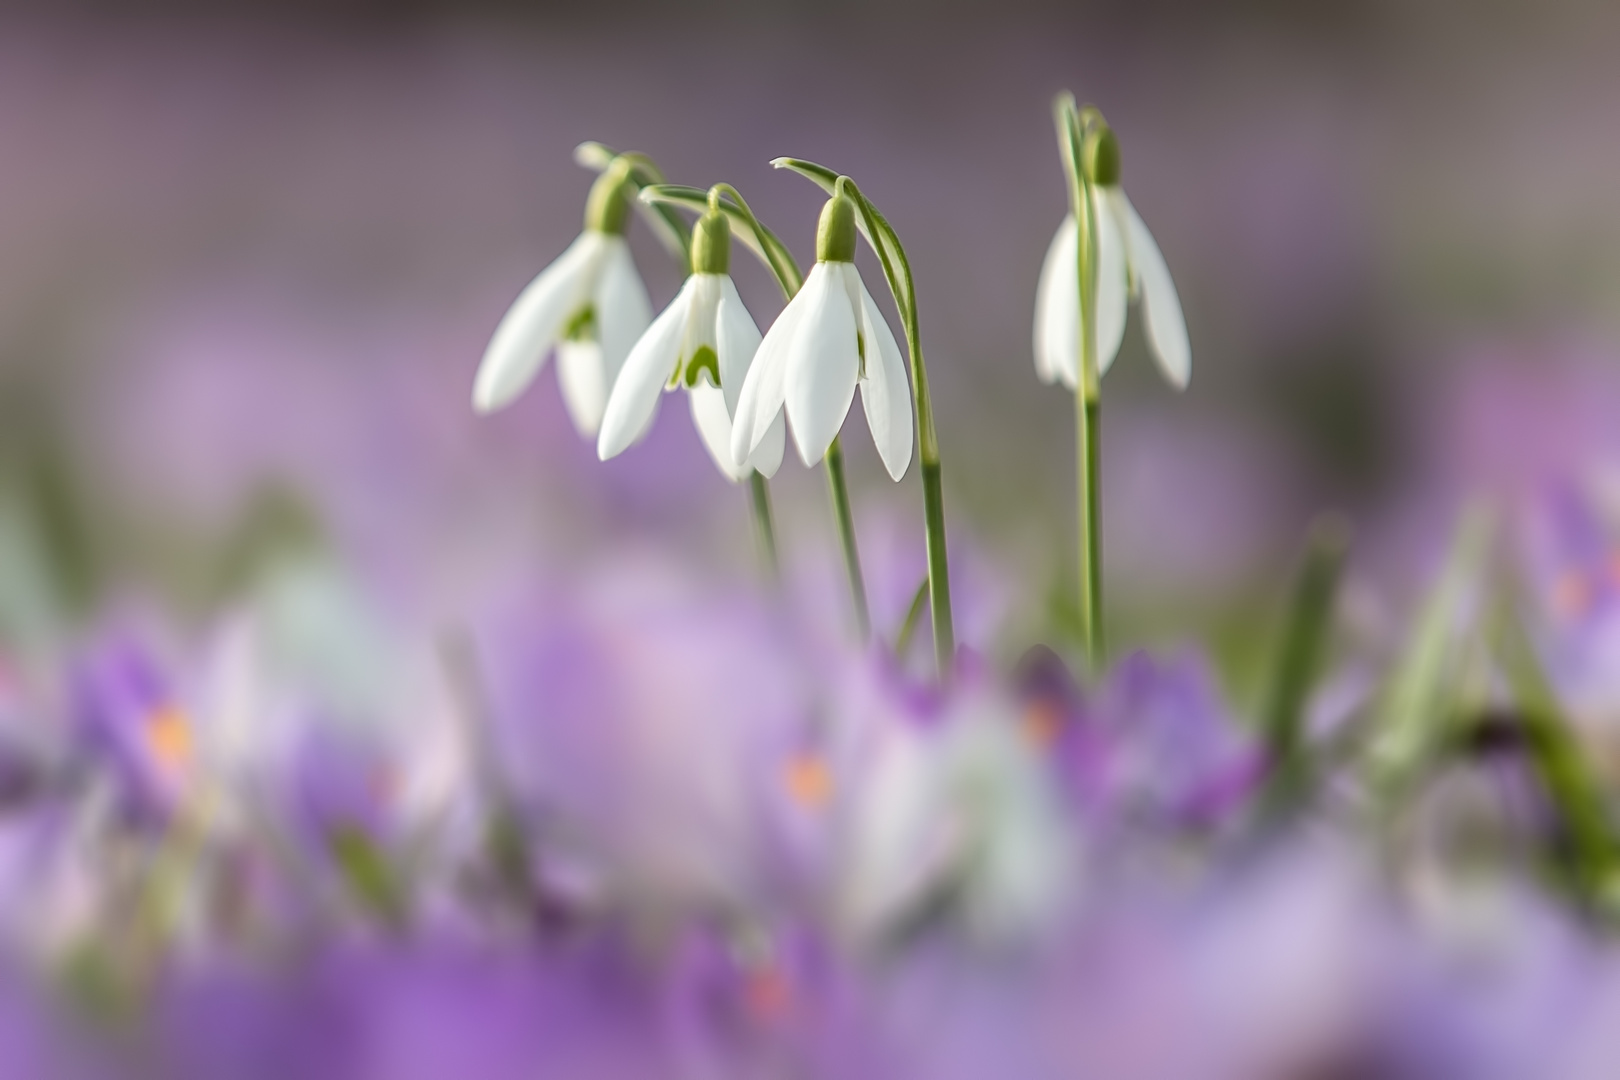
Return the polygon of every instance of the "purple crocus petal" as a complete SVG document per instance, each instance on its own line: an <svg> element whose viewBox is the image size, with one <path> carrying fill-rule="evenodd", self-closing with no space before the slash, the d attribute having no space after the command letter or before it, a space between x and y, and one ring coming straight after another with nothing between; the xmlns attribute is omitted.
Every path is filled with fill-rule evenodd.
<svg viewBox="0 0 1620 1080"><path fill-rule="evenodd" d="M111 1047L98 1044L88 1026L80 1023L44 987L30 981L24 973L11 969L9 963L0 978L0 1055L4 1055L0 1073L7 1077L49 1080L109 1080L128 1073L111 1066L115 1058Z"/></svg>
<svg viewBox="0 0 1620 1080"><path fill-rule="evenodd" d="M78 734L91 757L115 776L123 811L137 821L154 822L171 815L185 795L192 775L194 746L191 723L168 680L151 654L132 638L118 634L85 654L71 672L71 693Z"/></svg>
<svg viewBox="0 0 1620 1080"><path fill-rule="evenodd" d="M848 1054L863 1040L862 1017L851 976L825 941L801 929L769 933L756 928L728 932L699 930L688 936L676 960L668 993L672 1031L679 1061L689 1075L869 1075L827 1070L834 1050Z"/></svg>
<svg viewBox="0 0 1620 1080"><path fill-rule="evenodd" d="M1111 738L1109 771L1115 799L1121 807L1140 806L1149 812L1184 822L1208 823L1239 804L1262 777L1262 752L1251 736L1226 711L1208 663L1190 651L1164 663L1141 651L1126 658L1114 670L1100 695L1096 712Z"/></svg>
<svg viewBox="0 0 1620 1080"><path fill-rule="evenodd" d="M399 777L389 757L378 747L335 722L313 720L301 726L301 735L292 749L286 779L291 819L304 839L321 849L335 836L352 833L363 837L373 844L386 845L397 837L401 824L397 811Z"/></svg>
<svg viewBox="0 0 1620 1080"><path fill-rule="evenodd" d="M484 636L498 761L527 815L579 836L621 892L669 905L737 901L759 889L756 854L760 829L751 792L785 737L808 718L807 678L779 621L751 595L702 587L656 562L621 561L602 574L519 597Z"/></svg>

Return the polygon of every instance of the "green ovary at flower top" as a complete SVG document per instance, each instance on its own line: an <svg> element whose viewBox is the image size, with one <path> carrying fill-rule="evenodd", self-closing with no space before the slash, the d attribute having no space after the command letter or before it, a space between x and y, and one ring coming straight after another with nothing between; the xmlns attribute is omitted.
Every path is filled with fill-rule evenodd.
<svg viewBox="0 0 1620 1080"><path fill-rule="evenodd" d="M729 274L730 226L721 211L711 209L702 215L692 229L691 274L678 294L632 349L608 398L598 442L598 454L604 461L625 451L651 427L661 391L686 387L695 425L717 467L729 480L740 481L756 470L768 479L780 466L784 448L784 425L779 415L755 448L742 460L733 459L732 417L761 340L760 332L744 305Z"/></svg>
<svg viewBox="0 0 1620 1080"><path fill-rule="evenodd" d="M732 447L734 459L745 462L768 440L786 411L803 462L808 466L819 463L838 434L859 386L868 425L887 471L897 482L907 472L912 456L912 410L904 358L893 335L853 264L856 242L855 208L848 197L836 193L823 209L817 238L817 262L802 286L765 335L741 391L734 420Z"/></svg>
<svg viewBox="0 0 1620 1080"><path fill-rule="evenodd" d="M1099 123L1086 134L1083 152L1086 190L1091 194L1096 233L1095 286L1097 376L1108 371L1123 340L1129 300L1139 301L1148 342L1167 380L1179 390L1187 385L1191 375L1191 352L1187 329L1174 283L1156 242L1120 185L1120 157L1117 139L1105 124ZM1081 384L1080 229L1073 211L1064 217L1049 247L1039 279L1034 326L1034 349L1037 372L1043 381L1077 389Z"/></svg>
<svg viewBox="0 0 1620 1080"><path fill-rule="evenodd" d="M486 350L475 381L473 403L478 412L491 412L512 403L529 384L554 348L557 354L559 382L570 417L583 437L596 435L610 391L632 347L651 323L651 304L624 237L635 189L630 159L621 155L597 179L588 198L584 229L578 238L525 288L500 322Z"/></svg>

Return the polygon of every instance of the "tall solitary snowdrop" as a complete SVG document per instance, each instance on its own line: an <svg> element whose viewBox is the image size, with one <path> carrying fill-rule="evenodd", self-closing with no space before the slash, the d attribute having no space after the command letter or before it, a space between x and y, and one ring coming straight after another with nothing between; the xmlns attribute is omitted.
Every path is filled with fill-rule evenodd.
<svg viewBox="0 0 1620 1080"><path fill-rule="evenodd" d="M756 470L768 479L780 465L784 448L784 426L780 415L767 429L762 440L741 460L733 458L733 417L762 336L742 302L729 272L730 226L723 212L710 208L694 224L691 243L691 273L679 293L634 346L609 395L598 442L599 455L604 461L620 454L644 434L654 418L661 392L685 386L695 426L721 473L737 482Z"/></svg>
<svg viewBox="0 0 1620 1080"><path fill-rule="evenodd" d="M624 238L635 190L629 158L620 156L596 179L588 198L583 233L524 289L500 322L484 354L475 382L473 402L478 412L491 412L510 404L528 386L553 350L557 355L558 377L567 411L582 437L596 436L610 391L631 349L652 321L651 305Z"/></svg>
<svg viewBox="0 0 1620 1080"><path fill-rule="evenodd" d="M853 264L857 233L854 204L840 192L827 201L819 221L816 265L765 335L740 393L733 425L732 456L739 463L748 461L768 440L785 409L802 460L810 467L822 460L840 430L859 386L868 426L887 471L896 482L906 474L912 455L912 406L905 361L894 336Z"/></svg>
<svg viewBox="0 0 1620 1080"><path fill-rule="evenodd" d="M1061 156L1068 184L1069 211L1049 246L1038 283L1034 329L1036 371L1046 383L1061 382L1076 395L1079 544L1078 614L1080 635L1093 671L1101 669L1105 655L1101 572L1100 427L1100 379L1120 350L1129 302L1135 298L1142 308L1149 345L1169 383L1181 390L1189 383L1191 365L1190 343L1176 290L1159 248L1121 187L1119 143L1097 108L1077 109L1072 95L1064 93L1055 102L1054 113Z"/></svg>

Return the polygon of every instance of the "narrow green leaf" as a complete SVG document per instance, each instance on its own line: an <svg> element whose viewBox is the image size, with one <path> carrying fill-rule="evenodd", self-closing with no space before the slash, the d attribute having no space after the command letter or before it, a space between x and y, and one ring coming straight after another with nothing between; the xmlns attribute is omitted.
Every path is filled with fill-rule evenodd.
<svg viewBox="0 0 1620 1080"><path fill-rule="evenodd" d="M925 574L916 591L895 639L894 652L897 657L904 657L909 647L928 598L929 590L929 578Z"/></svg>
<svg viewBox="0 0 1620 1080"><path fill-rule="evenodd" d="M1599 783L1589 767L1581 745L1574 735L1517 613L1506 607L1495 618L1494 652L1515 699L1536 773L1568 829L1576 885L1591 899L1607 905L1616 885L1620 885L1620 850Z"/></svg>
<svg viewBox="0 0 1620 1080"><path fill-rule="evenodd" d="M1279 815L1296 805L1310 787L1313 770L1304 750L1306 707L1329 641L1339 580L1349 545L1349 526L1341 517L1331 515L1314 522L1278 642L1272 681L1261 718L1272 772L1263 800L1268 811Z"/></svg>
<svg viewBox="0 0 1620 1080"><path fill-rule="evenodd" d="M1388 795L1402 789L1440 746L1450 739L1460 688L1456 677L1471 628L1461 626L1479 585L1491 531L1490 517L1477 508L1467 513L1459 526L1441 574L1425 600L1401 660L1386 691L1367 754L1374 785Z"/></svg>

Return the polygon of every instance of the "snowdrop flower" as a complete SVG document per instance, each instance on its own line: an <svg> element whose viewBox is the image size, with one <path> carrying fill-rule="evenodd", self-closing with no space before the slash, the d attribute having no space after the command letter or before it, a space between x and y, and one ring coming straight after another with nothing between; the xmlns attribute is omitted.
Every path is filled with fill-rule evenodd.
<svg viewBox="0 0 1620 1080"><path fill-rule="evenodd" d="M881 457L892 478L898 480L906 473L912 455L912 412L904 360L893 335L853 264L856 242L855 210L849 198L838 193L824 206L818 230L817 262L802 286L765 335L741 391L733 423L732 453L736 461L745 461L767 442L785 406L802 459L808 467L820 461L839 432L859 384L868 424Z"/></svg>
<svg viewBox="0 0 1620 1080"><path fill-rule="evenodd" d="M780 465L784 447L784 426L780 415L769 425L764 438L745 458L734 459L732 417L762 336L743 304L729 275L730 226L722 212L710 209L694 225L691 248L691 274L673 301L633 347L608 398L597 447L602 461L619 455L647 431L656 413L660 391L686 386L694 423L719 470L732 481L743 480L753 469L770 478Z"/></svg>
<svg viewBox="0 0 1620 1080"><path fill-rule="evenodd" d="M491 412L511 403L528 385L554 347L557 353L559 382L571 419L584 437L596 435L610 390L631 348L651 322L651 305L624 238L633 192L627 165L615 164L602 173L591 189L582 234L526 287L502 319L485 352L474 384L473 405L478 412Z"/></svg>
<svg viewBox="0 0 1620 1080"><path fill-rule="evenodd" d="M1096 336L1098 376L1106 372L1117 355L1123 337L1129 300L1138 300L1143 313L1147 340L1167 380L1180 390L1190 381L1190 343L1177 292L1156 242L1119 184L1120 158L1117 141L1106 125L1093 130L1085 140L1084 164L1094 208L1097 233ZM1061 382L1072 390L1078 388L1080 355L1079 230L1073 212L1065 217L1049 247L1039 279L1034 327L1034 347L1037 371L1044 383Z"/></svg>

